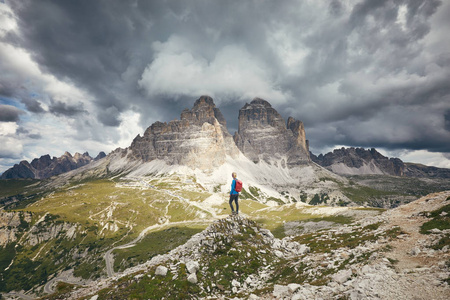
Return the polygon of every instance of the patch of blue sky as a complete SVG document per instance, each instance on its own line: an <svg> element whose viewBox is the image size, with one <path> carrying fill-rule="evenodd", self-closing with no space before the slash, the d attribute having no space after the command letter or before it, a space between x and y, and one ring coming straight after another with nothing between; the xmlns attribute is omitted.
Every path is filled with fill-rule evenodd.
<svg viewBox="0 0 450 300"><path fill-rule="evenodd" d="M23 109L25 108L25 105L24 105L20 102L15 99L11 98L4 97L0 96L0 104L9 105L14 106L18 108Z"/></svg>

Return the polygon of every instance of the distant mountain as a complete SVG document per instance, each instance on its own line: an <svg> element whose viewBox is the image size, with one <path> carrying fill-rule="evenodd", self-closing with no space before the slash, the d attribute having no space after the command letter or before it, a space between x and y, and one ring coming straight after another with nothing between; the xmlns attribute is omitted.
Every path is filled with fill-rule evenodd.
<svg viewBox="0 0 450 300"><path fill-rule="evenodd" d="M335 173L343 175L356 175L381 174L397 176L416 177L441 178L450 178L450 169L434 167L411 163L405 163L398 158L389 158L382 155L376 149L352 148L345 148L337 149L324 155L317 156L311 153L311 160Z"/></svg>
<svg viewBox="0 0 450 300"><path fill-rule="evenodd" d="M65 152L61 157L55 157L51 158L50 155L44 155L39 158L33 159L31 163L25 160L7 170L1 175L0 179L12 179L23 178L44 179L70 171L86 165L92 162L100 159L106 156L104 152L99 153L96 158L92 158L87 152L83 154L76 153L73 157L69 152Z"/></svg>

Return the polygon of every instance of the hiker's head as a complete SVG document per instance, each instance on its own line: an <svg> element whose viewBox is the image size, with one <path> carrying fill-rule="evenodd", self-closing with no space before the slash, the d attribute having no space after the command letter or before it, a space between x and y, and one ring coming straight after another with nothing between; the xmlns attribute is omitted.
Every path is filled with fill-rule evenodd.
<svg viewBox="0 0 450 300"><path fill-rule="evenodd" d="M237 173L235 172L233 172L232 175L233 178L236 178L237 177Z"/></svg>

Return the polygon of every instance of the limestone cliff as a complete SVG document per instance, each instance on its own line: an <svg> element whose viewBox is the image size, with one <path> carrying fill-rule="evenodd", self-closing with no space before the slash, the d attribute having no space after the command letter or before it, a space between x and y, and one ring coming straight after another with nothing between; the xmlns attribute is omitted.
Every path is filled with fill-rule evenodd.
<svg viewBox="0 0 450 300"><path fill-rule="evenodd" d="M266 100L255 98L250 104L246 104L239 110L239 127L238 132L234 134L234 139L239 149L251 160L255 162L263 160L269 163L281 159L290 167L297 165L306 163L310 161L309 154L309 149L305 134L304 126L302 122L289 117L287 123L281 116Z"/></svg>
<svg viewBox="0 0 450 300"><path fill-rule="evenodd" d="M185 109L181 114L180 120L174 120L167 123L157 122L151 125L145 132L143 136L138 135L133 141L129 149L131 153L130 157L134 159L139 159L145 162L151 161L157 159L163 160L170 164L178 164L206 170L222 165L225 161L226 156L236 157L239 152L226 128L226 121L219 109L216 108L212 98L208 96L201 96L195 103L191 110Z"/></svg>

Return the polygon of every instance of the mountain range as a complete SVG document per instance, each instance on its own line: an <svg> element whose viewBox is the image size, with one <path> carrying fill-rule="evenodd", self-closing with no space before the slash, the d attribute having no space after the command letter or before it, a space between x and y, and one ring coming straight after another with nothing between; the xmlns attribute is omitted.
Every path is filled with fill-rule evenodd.
<svg viewBox="0 0 450 300"><path fill-rule="evenodd" d="M22 178L43 179L47 178L71 171L86 165L94 161L96 161L106 156L105 152L101 152L94 158L91 157L88 152L82 153L84 154L76 153L73 157L69 152L65 152L61 157L55 157L51 158L49 154L33 159L30 164L28 161L24 160L7 170L1 175L0 179L13 179Z"/></svg>
<svg viewBox="0 0 450 300"><path fill-rule="evenodd" d="M369 149L357 148L341 148L328 153L324 155L317 156L311 153L311 157L312 161L333 172L342 175L365 175L372 174L413 177L440 178L450 178L450 169L428 166L412 163L404 163L400 158L389 158L382 155L374 148Z"/></svg>
<svg viewBox="0 0 450 300"><path fill-rule="evenodd" d="M201 96L194 104L192 110L186 109L181 113L180 120L173 120L167 123L155 122L141 135L136 136L131 145L125 149L118 149L112 153L120 152L131 161L149 162L155 160L161 160L170 165L183 165L205 171L210 171L224 164L227 157L235 159L242 155L255 163L261 162L290 168L315 163L339 175L368 175L372 174L413 177L450 178L450 169L439 168L410 163L405 163L398 158L388 158L379 153L376 149L350 148L337 149L324 155L317 156L310 152L303 123L290 117L285 121L279 113L265 100L257 98L243 106L239 111L239 128L232 137L227 130L225 118L209 96ZM58 158L45 155L35 159L30 163L23 161L3 173L0 179L26 178L43 179L70 171L94 162L106 156L102 151L96 158L90 157L88 153L71 155L67 152Z"/></svg>

